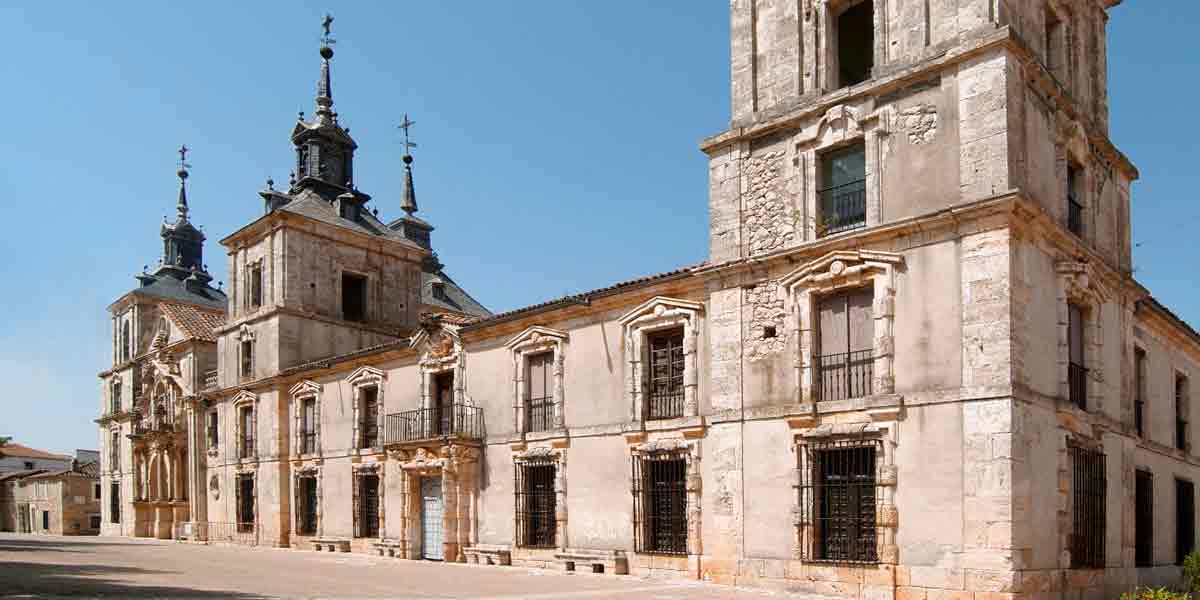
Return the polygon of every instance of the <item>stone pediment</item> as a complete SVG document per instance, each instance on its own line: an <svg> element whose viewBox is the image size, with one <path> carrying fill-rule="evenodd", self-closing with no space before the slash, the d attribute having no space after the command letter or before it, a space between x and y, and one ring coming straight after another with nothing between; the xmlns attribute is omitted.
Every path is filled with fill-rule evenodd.
<svg viewBox="0 0 1200 600"><path fill-rule="evenodd" d="M845 250L831 252L799 267L783 277L779 282L786 290L799 286L821 285L832 280L857 276L872 270L890 270L903 263L903 256L895 253L863 250Z"/></svg>
<svg viewBox="0 0 1200 600"><path fill-rule="evenodd" d="M318 394L321 390L323 385L310 380L306 379L297 383L289 389L289 396L296 397L301 395Z"/></svg>
<svg viewBox="0 0 1200 600"><path fill-rule="evenodd" d="M535 325L528 328L504 345L510 350L529 343L538 343L552 341L556 341L567 342L569 337L567 332L542 326Z"/></svg>
<svg viewBox="0 0 1200 600"><path fill-rule="evenodd" d="M656 296L633 309L620 318L619 322L624 326L628 326L642 318L650 316L662 316L669 313L685 313L693 315L703 311L704 304L697 302L661 296Z"/></svg>
<svg viewBox="0 0 1200 600"><path fill-rule="evenodd" d="M364 380L379 380L386 379L386 372L370 365L359 367L347 378L347 382L353 385ZM301 384L306 383L301 381Z"/></svg>

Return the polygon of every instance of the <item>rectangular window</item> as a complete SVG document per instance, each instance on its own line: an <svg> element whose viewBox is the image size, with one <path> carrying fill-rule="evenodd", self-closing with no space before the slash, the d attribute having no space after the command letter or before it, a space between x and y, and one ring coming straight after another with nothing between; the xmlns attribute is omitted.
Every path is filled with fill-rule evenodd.
<svg viewBox="0 0 1200 600"><path fill-rule="evenodd" d="M316 399L311 397L302 398L301 413L300 450L301 454L309 454L317 452L317 434L316 425L317 421L316 404Z"/></svg>
<svg viewBox="0 0 1200 600"><path fill-rule="evenodd" d="M120 453L120 434L116 431L112 431L110 438L110 445L109 449L110 457L110 471L119 472L121 468ZM27 469L32 469L32 463L27 463Z"/></svg>
<svg viewBox="0 0 1200 600"><path fill-rule="evenodd" d="M213 410L208 413L207 418L207 435L209 448L217 448L219 445L219 416L217 411Z"/></svg>
<svg viewBox="0 0 1200 600"><path fill-rule="evenodd" d="M684 399L684 329L680 327L653 333L648 336L649 353L649 401L647 407L647 419L663 419L683 417Z"/></svg>
<svg viewBox="0 0 1200 600"><path fill-rule="evenodd" d="M1186 452L1189 448L1189 414L1190 404L1189 381L1186 376L1177 373L1175 377L1175 447Z"/></svg>
<svg viewBox="0 0 1200 600"><path fill-rule="evenodd" d="M297 479L298 487L297 497L298 501L297 512L298 516L297 531L298 535L315 535L317 530L317 480L315 476L302 476Z"/></svg>
<svg viewBox="0 0 1200 600"><path fill-rule="evenodd" d="M515 483L516 497L515 511L517 516L517 539L523 547L553 548L556 543L556 495L555 488L556 466L552 460L519 462L514 471L517 479Z"/></svg>
<svg viewBox="0 0 1200 600"><path fill-rule="evenodd" d="M1072 568L1103 568L1105 563L1106 493L1105 455L1101 452L1070 444L1068 448L1070 456L1072 473L1072 532L1070 537L1071 563Z"/></svg>
<svg viewBox="0 0 1200 600"><path fill-rule="evenodd" d="M89 515L89 528L92 530L96 530L100 529L101 525L101 519L100 515Z"/></svg>
<svg viewBox="0 0 1200 600"><path fill-rule="evenodd" d="M1153 510L1154 506L1153 491L1153 475L1148 471L1138 469L1135 473L1135 566L1142 567L1153 566L1154 530Z"/></svg>
<svg viewBox="0 0 1200 600"><path fill-rule="evenodd" d="M378 388L373 386L361 388L361 404L359 416L360 443L358 448L373 448L379 445L379 436L378 419L379 415L378 400Z"/></svg>
<svg viewBox="0 0 1200 600"><path fill-rule="evenodd" d="M1195 509L1194 484L1190 481L1175 479L1176 495L1176 564L1181 565L1188 554L1192 552L1195 547Z"/></svg>
<svg viewBox="0 0 1200 600"><path fill-rule="evenodd" d="M853 563L873 563L878 561L876 515L878 494L877 462L882 450L879 441L857 439L806 444L799 456L803 483L800 490L800 504L803 514L800 534L802 558L808 560Z"/></svg>
<svg viewBox="0 0 1200 600"><path fill-rule="evenodd" d="M818 389L818 398L823 401L844 399L867 396L872 393L874 346L873 292L870 288L833 294L820 299L818 305L818 354L816 358Z"/></svg>
<svg viewBox="0 0 1200 600"><path fill-rule="evenodd" d="M263 304L263 276L262 265L261 262L249 266L248 278L249 304L251 308L260 308Z"/></svg>
<svg viewBox="0 0 1200 600"><path fill-rule="evenodd" d="M239 447L239 458L251 458L255 456L254 420L253 407L246 406L239 409L239 425L241 437Z"/></svg>
<svg viewBox="0 0 1200 600"><path fill-rule="evenodd" d="M845 87L866 81L871 78L874 55L874 0L862 0L843 11L837 18L836 29L838 70L840 87Z"/></svg>
<svg viewBox="0 0 1200 600"><path fill-rule="evenodd" d="M102 489L100 483L95 483L93 489L93 500L100 500L102 496Z"/></svg>
<svg viewBox="0 0 1200 600"><path fill-rule="evenodd" d="M355 496L355 537L379 537L379 476L374 473L361 473L355 478L357 489Z"/></svg>
<svg viewBox="0 0 1200 600"><path fill-rule="evenodd" d="M42 530L49 530L50 526L49 521L50 514L49 511L41 510L42 522Z"/></svg>
<svg viewBox="0 0 1200 600"><path fill-rule="evenodd" d="M1073 164L1068 164L1067 183L1067 217L1068 229L1077 236L1082 236L1083 230L1083 207L1081 201L1081 194L1082 184L1081 169Z"/></svg>
<svg viewBox="0 0 1200 600"><path fill-rule="evenodd" d="M250 474L238 474L237 479L237 531L243 533L253 532L255 524L255 489L254 476Z"/></svg>
<svg viewBox="0 0 1200 600"><path fill-rule="evenodd" d="M32 461L24 461L23 466L24 466L24 470L33 470L35 467L35 463Z"/></svg>
<svg viewBox="0 0 1200 600"><path fill-rule="evenodd" d="M1134 422L1136 435L1139 437L1144 437L1145 404L1146 392L1146 368L1147 360L1145 351L1140 348L1135 348L1135 381Z"/></svg>
<svg viewBox="0 0 1200 600"><path fill-rule="evenodd" d="M434 409L432 415L431 429L434 435L447 435L453 432L454 422L454 376L453 371L447 371L436 375L434 379Z"/></svg>
<svg viewBox="0 0 1200 600"><path fill-rule="evenodd" d="M121 499L120 484L117 480L110 483L110 496L109 501L110 523L121 523Z"/></svg>
<svg viewBox="0 0 1200 600"><path fill-rule="evenodd" d="M1083 410L1087 410L1087 377L1088 371L1085 367L1084 338L1083 328L1084 324L1083 310L1079 305L1072 303L1068 305L1068 343L1069 347L1068 384L1069 402Z"/></svg>
<svg viewBox="0 0 1200 600"><path fill-rule="evenodd" d="M351 273L343 272L342 277L342 303L343 319L350 321L362 321L366 319L366 293L367 281L366 277Z"/></svg>
<svg viewBox="0 0 1200 600"><path fill-rule="evenodd" d="M547 431L554 427L553 364L554 352L543 352L527 357L527 381L528 405L526 415L526 431Z"/></svg>
<svg viewBox="0 0 1200 600"><path fill-rule="evenodd" d="M111 388L110 408L110 412L114 414L121 412L121 381L114 381Z"/></svg>
<svg viewBox="0 0 1200 600"><path fill-rule="evenodd" d="M636 551L646 553L687 554L687 524L686 457L680 453L665 452L635 456L633 462L635 537Z"/></svg>
<svg viewBox="0 0 1200 600"><path fill-rule="evenodd" d="M820 221L816 224L818 237L866 227L865 144L858 143L848 147L826 153L821 156L821 175L819 196L820 210Z"/></svg>
<svg viewBox="0 0 1200 600"><path fill-rule="evenodd" d="M242 340L240 344L240 377L251 377L253 374L253 340Z"/></svg>

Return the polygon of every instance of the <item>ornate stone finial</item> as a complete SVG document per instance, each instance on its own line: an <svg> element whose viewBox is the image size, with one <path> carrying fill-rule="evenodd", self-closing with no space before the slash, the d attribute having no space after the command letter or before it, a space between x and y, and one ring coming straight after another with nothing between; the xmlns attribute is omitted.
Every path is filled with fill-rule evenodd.
<svg viewBox="0 0 1200 600"><path fill-rule="evenodd" d="M268 191L269 190L274 191L273 187L274 183L273 179L269 175L266 181Z"/></svg>
<svg viewBox="0 0 1200 600"><path fill-rule="evenodd" d="M191 167L186 161L186 157L189 150L186 145L181 145L178 151L180 156L179 167L177 174L180 180L180 188L177 209L178 216L181 221L187 221L188 208L186 196L186 188L185 183L189 174L187 169Z"/></svg>
<svg viewBox="0 0 1200 600"><path fill-rule="evenodd" d="M415 125L414 121L410 120L406 112L402 121L397 127L403 131L404 139L403 143L404 153L402 157L405 167L405 171L402 194L402 210L411 216L418 210L415 195L411 166L413 159L410 151L417 146L410 139L410 128Z"/></svg>

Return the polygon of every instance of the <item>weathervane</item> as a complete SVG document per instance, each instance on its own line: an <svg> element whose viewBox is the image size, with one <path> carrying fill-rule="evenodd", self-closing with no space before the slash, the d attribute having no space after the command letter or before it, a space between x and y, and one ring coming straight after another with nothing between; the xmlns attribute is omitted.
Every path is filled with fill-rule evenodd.
<svg viewBox="0 0 1200 600"><path fill-rule="evenodd" d="M409 135L409 130L416 123L410 120L406 112L403 117L402 123L397 126L399 129L403 130L404 135L404 139L403 143L405 155L410 155L410 150L417 147L417 144L410 142Z"/></svg>
<svg viewBox="0 0 1200 600"><path fill-rule="evenodd" d="M321 40L323 44L327 46L337 42L331 36L331 28L334 18L328 13L326 13L322 22L322 27L324 32Z"/></svg>

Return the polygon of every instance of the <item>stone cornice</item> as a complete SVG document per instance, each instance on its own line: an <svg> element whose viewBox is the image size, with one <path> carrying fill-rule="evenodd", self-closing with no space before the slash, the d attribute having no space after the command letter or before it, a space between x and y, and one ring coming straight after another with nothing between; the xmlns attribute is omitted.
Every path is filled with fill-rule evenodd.
<svg viewBox="0 0 1200 600"><path fill-rule="evenodd" d="M275 210L244 226L219 242L227 249L227 254L233 254L257 242L258 238L282 230L291 230L326 240L392 256L406 260L418 262L431 253L424 249L396 239L377 236L356 231L320 221L295 213L284 210Z"/></svg>
<svg viewBox="0 0 1200 600"><path fill-rule="evenodd" d="M406 337L400 325L387 323L379 324L343 320L302 310L285 305L272 305L263 307L236 319L228 321L214 331L218 335L224 335L232 331L238 330L242 325L251 324L279 314L287 315L370 332L400 338Z"/></svg>

